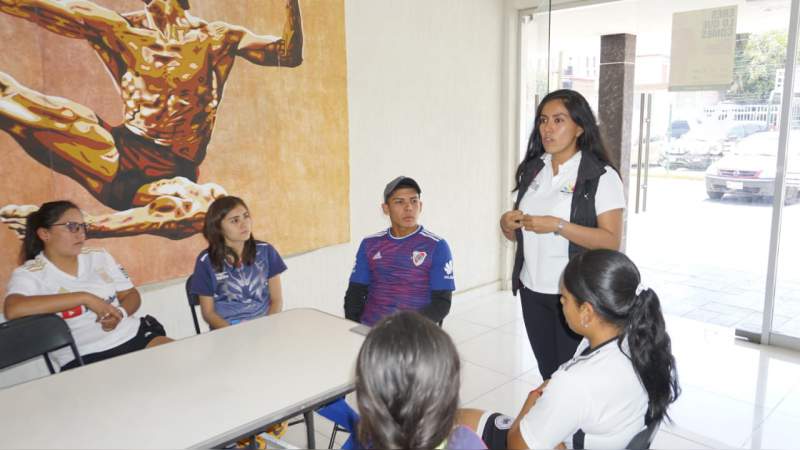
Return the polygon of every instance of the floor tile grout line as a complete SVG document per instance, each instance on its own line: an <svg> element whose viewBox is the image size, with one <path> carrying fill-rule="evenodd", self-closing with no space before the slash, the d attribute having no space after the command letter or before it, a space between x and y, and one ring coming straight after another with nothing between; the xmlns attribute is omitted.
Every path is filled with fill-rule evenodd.
<svg viewBox="0 0 800 450"><path fill-rule="evenodd" d="M495 329L491 328L490 328L486 330L485 330L474 336L466 339L462 341L458 342L455 343L457 348L458 349L459 344L463 344L471 341L477 338L489 333L496 330ZM460 355L460 350L459 353Z"/></svg>
<svg viewBox="0 0 800 450"><path fill-rule="evenodd" d="M511 375L501 372L494 368L487 367L484 365L468 359L464 358L462 354L461 358L466 361L472 364L482 368L490 371L504 376L511 377L511 380L516 379L517 375ZM528 372L529 370L528 371L524 371L523 374Z"/></svg>
<svg viewBox="0 0 800 450"><path fill-rule="evenodd" d="M714 449L727 448L731 448L731 446L708 436L693 432L683 427L672 423L674 424L666 424L662 429L667 432L679 437L710 448Z"/></svg>
<svg viewBox="0 0 800 450"><path fill-rule="evenodd" d="M466 407L466 404L469 403L486 396L493 392L494 392L502 388L507 385L519 380L515 379L511 379L485 393L476 397L468 402L462 402L462 405L459 407ZM492 411L495 412L501 412L499 411ZM525 383L528 384L532 384L530 383Z"/></svg>
<svg viewBox="0 0 800 450"><path fill-rule="evenodd" d="M656 436L661 433L666 433L684 440L686 440L703 447L708 449L721 448L725 446L721 442L717 442L715 446L711 446L709 442L702 442L702 440L694 437L694 433L692 436L687 436L679 434L675 431L663 427L657 432Z"/></svg>
<svg viewBox="0 0 800 450"><path fill-rule="evenodd" d="M699 385L691 383L686 383L685 386L689 386L695 389L700 390L707 394L710 394L722 397L728 400L734 401L738 403L743 403L754 408L760 408L764 410L770 410L769 416L773 411L785 398L780 401L775 405L771 407L767 405L755 403L754 401L744 400L731 396L727 394L709 390L709 389L704 386ZM680 384L684 387L684 382ZM789 394L785 395L788 396Z"/></svg>

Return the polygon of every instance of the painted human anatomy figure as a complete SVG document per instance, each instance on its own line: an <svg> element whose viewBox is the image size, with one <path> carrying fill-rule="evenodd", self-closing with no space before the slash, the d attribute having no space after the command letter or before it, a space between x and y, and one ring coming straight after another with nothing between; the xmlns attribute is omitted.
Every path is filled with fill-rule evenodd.
<svg viewBox="0 0 800 450"><path fill-rule="evenodd" d="M216 183L197 184L198 169L206 154L226 81L237 56L262 66L296 67L302 63L303 34L298 0L286 0L286 18L282 37L258 35L242 27L221 22L207 22L189 14L189 0L144 0L144 10L121 14L88 1L74 0L0 0L0 11L35 23L62 36L87 40L103 62L116 83L123 102L123 124L110 126L87 107L67 99L46 95L24 86L0 70L0 128L12 136L31 157L78 182L99 201L117 211L111 214L87 215L89 237L114 237L147 233L178 239L200 232L208 204L226 192ZM0 210L0 216L14 231L23 232L26 215L36 210L36 206L8 205Z"/></svg>

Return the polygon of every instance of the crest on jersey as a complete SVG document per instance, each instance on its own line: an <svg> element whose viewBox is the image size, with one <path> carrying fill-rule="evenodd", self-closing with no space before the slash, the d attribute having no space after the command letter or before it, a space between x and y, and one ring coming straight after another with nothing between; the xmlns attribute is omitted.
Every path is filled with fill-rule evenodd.
<svg viewBox="0 0 800 450"><path fill-rule="evenodd" d="M413 251L412 254L412 261L414 265L418 267L419 266L424 262L427 256L427 252L421 251Z"/></svg>

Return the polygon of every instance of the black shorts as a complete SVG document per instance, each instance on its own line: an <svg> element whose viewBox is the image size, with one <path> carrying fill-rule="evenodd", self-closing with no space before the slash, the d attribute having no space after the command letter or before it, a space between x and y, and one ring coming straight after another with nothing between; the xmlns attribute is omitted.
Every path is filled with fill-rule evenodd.
<svg viewBox="0 0 800 450"><path fill-rule="evenodd" d="M135 134L125 126L110 127L104 124L114 137L115 145L119 155L119 168L112 180L104 185L99 196L103 203L117 210L125 210L133 207L134 196L143 185L159 180L167 179L179 176L185 177L193 182L197 181L199 172L197 163L180 156L170 147L157 144L151 140Z"/></svg>
<svg viewBox="0 0 800 450"><path fill-rule="evenodd" d="M140 319L140 325L136 335L132 338L119 346L103 351L85 355L81 355L84 365L89 364L122 355L146 348L149 343L157 337L166 335L163 325L153 317L148 315ZM76 359L64 365L60 370L63 371L79 367L78 361Z"/></svg>
<svg viewBox="0 0 800 450"><path fill-rule="evenodd" d="M514 421L513 417L508 416L498 413L492 413L486 421L482 431L481 438L490 450L501 449L507 449L508 433Z"/></svg>

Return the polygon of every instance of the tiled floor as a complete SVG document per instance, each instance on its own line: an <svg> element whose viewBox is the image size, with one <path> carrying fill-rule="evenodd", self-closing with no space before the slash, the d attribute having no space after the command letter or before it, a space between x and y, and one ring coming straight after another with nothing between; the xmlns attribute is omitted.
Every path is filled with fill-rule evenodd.
<svg viewBox="0 0 800 450"><path fill-rule="evenodd" d="M646 212L635 213L635 184L631 183L626 229L626 252L637 264L645 281L655 289L664 301L664 309L667 313L726 327L735 327L751 331L761 331L772 215L772 203L745 198L727 197L720 201L709 200L705 190L704 171L679 170L667 172L660 168L651 168ZM792 232L800 225L800 202L785 207L783 213L778 276L773 324L773 331L790 336L800 336L800 272L794 269L798 263L798 253L790 250L800 248L800 234Z"/></svg>
<svg viewBox="0 0 800 450"><path fill-rule="evenodd" d="M797 448L796 430L800 429L800 353L758 346L734 340L732 329L702 323L676 316L667 316L667 322L677 360L683 394L669 411L675 423L663 425L652 448L674 449L715 448ZM519 303L506 291L466 300L456 299L451 313L443 325L455 341L463 359L461 397L462 405L517 414L528 392L541 382L522 324ZM316 424L318 447L327 446L331 428L330 423L319 417ZM302 426L295 426L286 434L285 440L300 447L305 447L305 432ZM347 438L341 433L337 438L339 445ZM351 395L347 401L356 405Z"/></svg>

